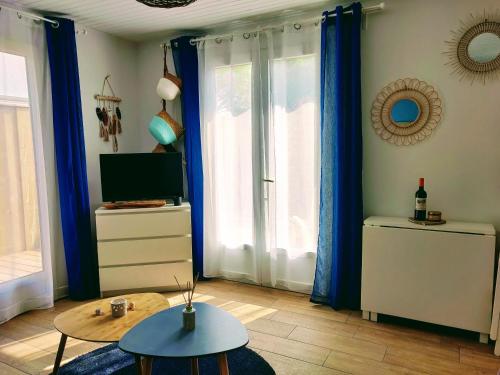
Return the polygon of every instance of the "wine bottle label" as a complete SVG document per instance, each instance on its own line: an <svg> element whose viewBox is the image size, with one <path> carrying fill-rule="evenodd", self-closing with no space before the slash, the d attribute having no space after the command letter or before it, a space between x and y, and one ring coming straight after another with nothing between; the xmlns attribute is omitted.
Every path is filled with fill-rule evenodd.
<svg viewBox="0 0 500 375"><path fill-rule="evenodd" d="M426 198L416 198L416 210L425 211L426 209Z"/></svg>

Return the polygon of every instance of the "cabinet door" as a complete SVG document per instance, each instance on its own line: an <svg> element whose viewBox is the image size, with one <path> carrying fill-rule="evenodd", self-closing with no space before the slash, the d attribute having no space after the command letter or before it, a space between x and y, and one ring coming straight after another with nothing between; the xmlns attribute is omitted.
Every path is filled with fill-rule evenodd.
<svg viewBox="0 0 500 375"><path fill-rule="evenodd" d="M362 309L397 316L481 332L488 332L491 321L494 262L494 250L495 238L491 236L395 228L365 226L363 232L362 297L361 303Z"/></svg>

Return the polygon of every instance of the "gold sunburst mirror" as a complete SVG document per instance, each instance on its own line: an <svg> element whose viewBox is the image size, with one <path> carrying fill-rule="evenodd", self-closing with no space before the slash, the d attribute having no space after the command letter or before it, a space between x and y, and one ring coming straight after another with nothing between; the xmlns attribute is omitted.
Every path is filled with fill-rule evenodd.
<svg viewBox="0 0 500 375"><path fill-rule="evenodd" d="M398 145L412 145L422 141L429 136L439 123L441 119L441 101L436 90L430 85L423 81L413 78L406 78L392 82L382 89L375 99L372 105L371 116L373 128L380 137L390 143Z"/></svg>
<svg viewBox="0 0 500 375"><path fill-rule="evenodd" d="M466 20L460 22L460 26L456 31L452 31L452 36L451 40L447 41L448 48L445 52L449 59L447 65L451 66L453 73L458 74L461 80L465 79L472 82L480 81L484 84L489 79L500 78L500 11L488 12L484 11L482 15L476 15L470 14Z"/></svg>

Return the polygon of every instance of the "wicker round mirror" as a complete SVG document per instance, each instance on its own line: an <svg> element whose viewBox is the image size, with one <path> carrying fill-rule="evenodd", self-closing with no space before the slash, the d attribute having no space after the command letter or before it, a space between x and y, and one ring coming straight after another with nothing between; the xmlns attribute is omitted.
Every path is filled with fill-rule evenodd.
<svg viewBox="0 0 500 375"><path fill-rule="evenodd" d="M500 17L498 12L490 15L485 13L480 16L475 16L471 15L468 20L461 22L461 27L455 32L453 32L453 38L448 43L449 48L446 52L450 60L448 64L453 68L453 72L458 74L461 80L465 78L472 82L479 80L485 83L488 78L498 78L500 75Z"/></svg>
<svg viewBox="0 0 500 375"><path fill-rule="evenodd" d="M433 130L439 123L441 119L441 101L437 93L434 88L423 81L416 79L407 78L395 81L383 88L377 96L373 103L371 112L372 124L377 134L383 139L391 143L398 145L411 145L421 141L430 136Z"/></svg>

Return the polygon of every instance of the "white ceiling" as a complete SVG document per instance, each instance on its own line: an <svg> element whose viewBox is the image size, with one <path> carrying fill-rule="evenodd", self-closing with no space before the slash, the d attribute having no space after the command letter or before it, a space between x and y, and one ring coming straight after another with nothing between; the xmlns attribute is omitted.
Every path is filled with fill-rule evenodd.
<svg viewBox="0 0 500 375"><path fill-rule="evenodd" d="M16 0L15 4L28 10L36 11L40 13L60 13L85 26L133 40L143 40L156 35L165 35L187 30L202 30L212 26L236 20L250 18L254 20L260 15L276 15L283 11L297 8L306 10L327 4L327 0L199 0L185 7L169 9L161 9L148 7L134 0Z"/></svg>

